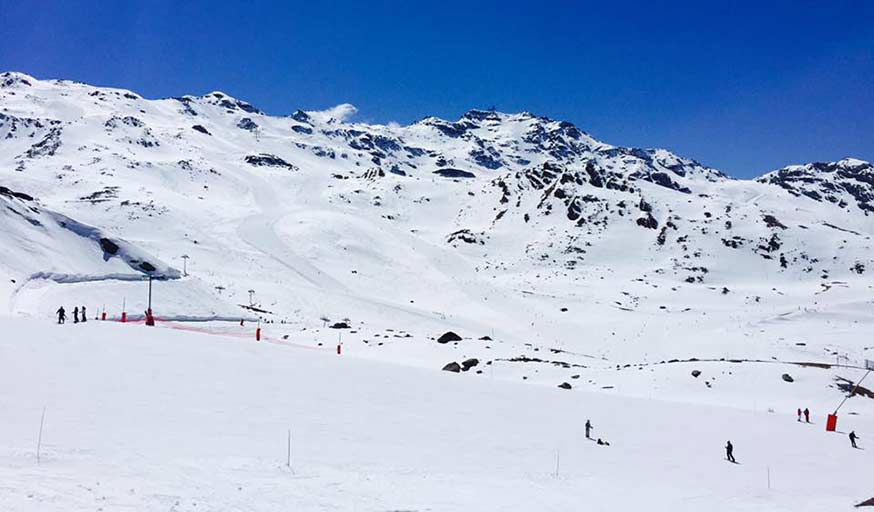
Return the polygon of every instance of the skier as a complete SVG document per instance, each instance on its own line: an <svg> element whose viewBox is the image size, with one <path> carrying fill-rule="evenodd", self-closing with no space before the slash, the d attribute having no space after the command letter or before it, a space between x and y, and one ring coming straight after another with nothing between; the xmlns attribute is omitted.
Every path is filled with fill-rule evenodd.
<svg viewBox="0 0 874 512"><path fill-rule="evenodd" d="M57 310L58 320L58 324L64 324L65 322L65 310L63 306L62 306Z"/></svg>
<svg viewBox="0 0 874 512"><path fill-rule="evenodd" d="M808 423L810 423L810 412L808 408L805 408L803 412L805 417L805 421Z"/></svg>
<svg viewBox="0 0 874 512"><path fill-rule="evenodd" d="M858 448L856 444L856 439L858 439L858 437L853 430L849 435L849 440L850 438L852 448Z"/></svg>
<svg viewBox="0 0 874 512"><path fill-rule="evenodd" d="M87 321L86 307L82 305L81 309L81 313L82 321L83 323Z"/></svg>
<svg viewBox="0 0 874 512"><path fill-rule="evenodd" d="M79 323L79 311L78 307L74 307L73 316L74 314L74 323Z"/></svg>
<svg viewBox="0 0 874 512"><path fill-rule="evenodd" d="M733 455L733 446L729 439L726 446L725 447L727 460L733 463L737 463Z"/></svg>
<svg viewBox="0 0 874 512"><path fill-rule="evenodd" d="M590 440L590 433L593 427L589 419L588 418L585 424L585 437Z"/></svg>
<svg viewBox="0 0 874 512"><path fill-rule="evenodd" d="M800 422L801 422L802 411L799 407L797 410L797 421Z"/></svg>

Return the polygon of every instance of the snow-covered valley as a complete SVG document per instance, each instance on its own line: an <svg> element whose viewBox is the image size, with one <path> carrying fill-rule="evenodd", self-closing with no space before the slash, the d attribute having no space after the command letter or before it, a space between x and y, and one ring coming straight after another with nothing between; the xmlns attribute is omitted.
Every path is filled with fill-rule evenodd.
<svg viewBox="0 0 874 512"><path fill-rule="evenodd" d="M865 374L865 359L874 359L872 300L874 165L857 160L791 166L742 181L665 150L611 147L568 123L530 115L471 110L454 122L430 117L405 127L351 122L352 106L274 117L223 93L148 101L134 92L0 73L0 413L0 509L7 510L460 510L700 510L842 510L871 497L868 451L850 449L845 435L824 433L824 418ZM841 408L838 431L874 432L874 394L864 388ZM53 326L55 309L87 305L89 324ZM37 466L33 447L42 408L47 407L46 452ZM149 274L158 328L138 324L147 307ZM598 446L581 437L587 417L611 446ZM288 428L296 440L294 472L284 468ZM740 466L725 464L721 451L726 439L734 441ZM797 408L810 407L815 425L797 425ZM131 325L116 323L124 309Z"/></svg>

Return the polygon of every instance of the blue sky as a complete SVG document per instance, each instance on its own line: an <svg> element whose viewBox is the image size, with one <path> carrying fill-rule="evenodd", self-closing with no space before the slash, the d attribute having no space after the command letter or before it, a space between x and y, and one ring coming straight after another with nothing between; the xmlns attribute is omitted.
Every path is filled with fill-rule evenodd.
<svg viewBox="0 0 874 512"><path fill-rule="evenodd" d="M221 90L275 114L287 114L298 108L319 109L348 101L359 108L358 120L408 123L431 114L455 120L466 109L495 107L502 111L528 111L570 121L604 141L619 145L667 148L739 177L749 177L787 164L852 156L874 161L874 2L520 2L379 2L228 2L150 2L0 1L0 70L19 70L41 78L65 78L131 89L151 98Z"/></svg>

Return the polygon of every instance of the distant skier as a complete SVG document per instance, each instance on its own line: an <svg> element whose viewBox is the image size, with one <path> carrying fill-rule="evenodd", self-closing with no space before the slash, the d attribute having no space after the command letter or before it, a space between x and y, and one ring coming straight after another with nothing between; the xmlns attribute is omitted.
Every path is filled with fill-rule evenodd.
<svg viewBox="0 0 874 512"><path fill-rule="evenodd" d="M74 307L73 313L74 317L74 323L79 323L79 309L78 307Z"/></svg>
<svg viewBox="0 0 874 512"><path fill-rule="evenodd" d="M58 324L64 324L65 322L66 314L65 310L63 306L62 306L57 310L58 320Z"/></svg>
<svg viewBox="0 0 874 512"><path fill-rule="evenodd" d="M849 440L850 438L852 448L858 448L856 441L859 437L856 435L854 431L851 431L849 435Z"/></svg>
<svg viewBox="0 0 874 512"><path fill-rule="evenodd" d="M806 423L810 423L810 412L808 408L805 408L803 412L803 413L805 417L805 421Z"/></svg>
<svg viewBox="0 0 874 512"><path fill-rule="evenodd" d="M585 424L585 436L587 439L591 439L590 434L591 431L593 427L589 419L588 418Z"/></svg>
<svg viewBox="0 0 874 512"><path fill-rule="evenodd" d="M86 308L87 307L83 306L81 308L81 320L83 323L87 321L87 317Z"/></svg>
<svg viewBox="0 0 874 512"><path fill-rule="evenodd" d="M733 463L737 463L733 455L733 446L730 440L729 440L726 445L725 447L727 460Z"/></svg>
<svg viewBox="0 0 874 512"><path fill-rule="evenodd" d="M797 421L801 423L802 411L799 407L797 410Z"/></svg>

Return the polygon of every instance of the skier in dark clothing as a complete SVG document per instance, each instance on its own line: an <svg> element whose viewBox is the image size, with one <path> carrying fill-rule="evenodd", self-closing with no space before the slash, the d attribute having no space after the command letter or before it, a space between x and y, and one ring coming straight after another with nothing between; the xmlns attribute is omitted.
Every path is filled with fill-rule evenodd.
<svg viewBox="0 0 874 512"><path fill-rule="evenodd" d="M805 421L808 423L810 423L810 413L809 409L805 408L803 412L805 417Z"/></svg>
<svg viewBox="0 0 874 512"><path fill-rule="evenodd" d="M62 306L57 310L58 320L58 324L64 324L66 316L65 315L65 310L63 306Z"/></svg>
<svg viewBox="0 0 874 512"><path fill-rule="evenodd" d="M799 407L797 410L797 421L800 422L801 422L802 411Z"/></svg>
<svg viewBox="0 0 874 512"><path fill-rule="evenodd" d="M82 305L81 309L81 313L82 321L83 323L87 321L86 307Z"/></svg>
<svg viewBox="0 0 874 512"><path fill-rule="evenodd" d="M592 426L591 422L587 419L586 423L585 424L585 437L590 440L590 433L593 427Z"/></svg>
<svg viewBox="0 0 874 512"><path fill-rule="evenodd" d="M858 448L856 443L856 439L858 439L858 437L853 430L849 435L849 440L850 438L852 448Z"/></svg>
<svg viewBox="0 0 874 512"><path fill-rule="evenodd" d="M733 446L730 440L726 443L728 444L725 447L727 460L733 463L737 463L733 455Z"/></svg>
<svg viewBox="0 0 874 512"><path fill-rule="evenodd" d="M74 307L73 313L74 317L74 323L78 323L79 321L79 311L78 307Z"/></svg>

